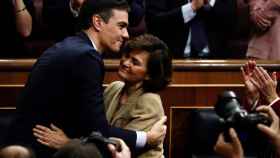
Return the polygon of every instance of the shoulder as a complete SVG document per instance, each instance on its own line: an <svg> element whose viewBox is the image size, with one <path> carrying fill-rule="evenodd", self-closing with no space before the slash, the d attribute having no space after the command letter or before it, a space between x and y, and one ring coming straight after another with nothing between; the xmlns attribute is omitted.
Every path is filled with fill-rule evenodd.
<svg viewBox="0 0 280 158"><path fill-rule="evenodd" d="M159 95L155 93L149 93L151 92L147 93L143 93L139 98L139 101L153 101L160 102L161 104L161 99L160 95Z"/></svg>
<svg viewBox="0 0 280 158"><path fill-rule="evenodd" d="M75 35L77 36L71 36L66 38L62 41L57 43L53 46L46 50L43 55L43 58L51 58L55 60L56 61L70 61L74 62L79 63L79 61L84 62L88 61L91 62L96 62L100 64L103 64L103 60L101 54L98 53L94 48L91 43L90 43L83 37L79 35ZM87 61L86 57L87 58L89 59Z"/></svg>
<svg viewBox="0 0 280 158"><path fill-rule="evenodd" d="M106 87L106 88L104 92L104 95L108 95L117 92L115 91L120 91L120 88L121 90L124 86L124 82L120 81L115 81L111 83Z"/></svg>
<svg viewBox="0 0 280 158"><path fill-rule="evenodd" d="M137 102L137 106L138 108L142 108L158 111L158 112L163 111L162 103L160 95L159 95L155 93L146 93L142 94L138 99Z"/></svg>

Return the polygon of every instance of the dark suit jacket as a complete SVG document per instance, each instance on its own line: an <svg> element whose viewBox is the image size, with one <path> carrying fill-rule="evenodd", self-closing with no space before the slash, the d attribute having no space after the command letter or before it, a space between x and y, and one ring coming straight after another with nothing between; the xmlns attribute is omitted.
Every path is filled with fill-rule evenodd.
<svg viewBox="0 0 280 158"><path fill-rule="evenodd" d="M278 116L279 118L280 116L280 100L277 101L273 104L272 104L271 108L272 107Z"/></svg>
<svg viewBox="0 0 280 158"><path fill-rule="evenodd" d="M70 138L77 138L89 135L92 130L103 132L101 133L107 137L110 136L119 137L125 140L132 150L135 148L136 133L131 131L110 127L106 119L103 103L103 90L102 85L104 74L104 64L101 56L93 47L91 42L85 33L80 33L76 36L70 37L48 49L44 53L37 61L34 65L21 97L20 98L17 105L17 117L13 124L8 142L13 143L27 144L36 150L38 157L50 157L48 149L37 143L32 133L32 128L37 124L48 126L52 123L63 129Z"/></svg>
<svg viewBox="0 0 280 158"><path fill-rule="evenodd" d="M187 0L146 0L146 20L148 31L153 34L157 36L167 43L174 57L182 57L184 52L185 47L187 42L189 29L189 24L184 24L183 16L181 10L181 6L187 3ZM230 37L229 34L235 21L235 15L236 5L235 0L216 0L214 7L209 11L202 9L199 10L197 16L203 19L206 26L206 32L207 32L209 48L213 56L217 58L222 58L227 55L225 52L226 43Z"/></svg>

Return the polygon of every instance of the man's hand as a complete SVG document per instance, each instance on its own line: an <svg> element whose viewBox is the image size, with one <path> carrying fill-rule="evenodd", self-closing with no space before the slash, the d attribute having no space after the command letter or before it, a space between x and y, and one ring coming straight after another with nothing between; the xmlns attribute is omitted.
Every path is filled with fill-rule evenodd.
<svg viewBox="0 0 280 158"><path fill-rule="evenodd" d="M116 138L109 138L112 139L119 141L122 150L121 151L117 151L116 147L114 145L110 144L108 144L108 147L112 155L112 158L130 158L131 156L130 150L123 140Z"/></svg>
<svg viewBox="0 0 280 158"><path fill-rule="evenodd" d="M41 125L36 125L34 129L33 127L33 134L37 139L38 142L49 147L53 148L58 149L67 144L70 140L63 131L59 128L52 124L51 123L51 128L46 127Z"/></svg>
<svg viewBox="0 0 280 158"><path fill-rule="evenodd" d="M164 124L167 120L167 117L165 116L163 116L159 121L154 124L151 130L147 132L147 143L151 146L155 146L163 142L165 137L167 128Z"/></svg>
<svg viewBox="0 0 280 158"><path fill-rule="evenodd" d="M205 4L205 0L192 0L191 5L191 6L193 10L193 11L197 11L199 9Z"/></svg>
<svg viewBox="0 0 280 158"><path fill-rule="evenodd" d="M222 156L222 157L227 158L243 158L244 156L243 149L240 141L237 135L237 134L233 128L230 128L229 133L231 140L231 142L226 142L224 138L224 134L222 132L219 136L215 146L214 147L215 152Z"/></svg>

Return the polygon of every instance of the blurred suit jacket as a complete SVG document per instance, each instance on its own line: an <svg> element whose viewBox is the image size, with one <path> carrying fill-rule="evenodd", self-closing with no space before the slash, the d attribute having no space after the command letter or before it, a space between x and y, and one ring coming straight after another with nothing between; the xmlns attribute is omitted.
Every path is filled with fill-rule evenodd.
<svg viewBox="0 0 280 158"><path fill-rule="evenodd" d="M157 36L167 43L174 57L183 57L185 47L187 42L189 29L190 26L189 23L184 24L183 16L181 10L181 6L187 3L187 0L146 0L146 20L148 32ZM199 10L197 16L201 17L206 25L206 31L208 38L208 43L210 51L215 58L223 58L227 56L226 51L227 42L231 35L232 30L236 20L236 0L216 0L214 7L210 10L204 10L203 8Z"/></svg>

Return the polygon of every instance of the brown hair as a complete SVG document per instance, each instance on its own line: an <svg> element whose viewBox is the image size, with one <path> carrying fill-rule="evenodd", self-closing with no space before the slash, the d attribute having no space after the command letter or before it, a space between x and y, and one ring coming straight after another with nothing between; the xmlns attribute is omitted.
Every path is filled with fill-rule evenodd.
<svg viewBox="0 0 280 158"><path fill-rule="evenodd" d="M149 54L148 62L147 67L147 73L150 79L144 80L143 84L143 88L145 92L157 92L163 89L171 82L172 70L172 62L168 47L167 46L163 41L156 37L152 35L148 34L143 34L128 41L124 46L122 50L123 55L124 54L128 54L134 50L142 50L148 52Z"/></svg>

